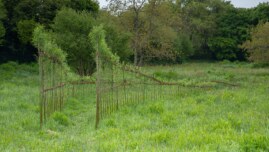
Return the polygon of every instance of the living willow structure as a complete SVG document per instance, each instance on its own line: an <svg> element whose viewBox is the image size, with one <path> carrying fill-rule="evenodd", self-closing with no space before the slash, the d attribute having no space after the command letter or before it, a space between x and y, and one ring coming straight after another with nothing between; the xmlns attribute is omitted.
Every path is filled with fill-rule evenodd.
<svg viewBox="0 0 269 152"><path fill-rule="evenodd" d="M94 79L76 76L78 75L72 73L66 62L66 54L57 45L49 33L45 31L43 27L37 27L34 32L34 45L38 48L39 52L40 91L40 123L41 127L49 116L56 111L61 111L69 98L73 97L78 98L81 96L89 96L89 93L96 93L96 119L95 128L97 128L101 120L120 108L124 105L132 105L147 101L152 101L166 98L170 96L178 96L182 87L213 87L211 86L187 86L174 82L167 82L160 80L153 76L144 73L141 68L123 63L120 64L119 57L111 52L105 41L105 32L102 25L94 27L92 31L89 35L89 43L91 43L96 51L95 56L96 68L95 77ZM95 88L95 92L90 90Z"/></svg>
<svg viewBox="0 0 269 152"><path fill-rule="evenodd" d="M38 49L39 76L40 86L39 95L40 93L40 127L44 124L50 115L57 111L61 111L70 97L80 98L80 96L85 96L94 87L92 87L95 82L92 78L84 77L82 78L72 72L67 64L66 59L66 55L62 49L54 42L52 36L49 32L45 31L42 26L38 26L34 31L33 36L33 43Z"/></svg>

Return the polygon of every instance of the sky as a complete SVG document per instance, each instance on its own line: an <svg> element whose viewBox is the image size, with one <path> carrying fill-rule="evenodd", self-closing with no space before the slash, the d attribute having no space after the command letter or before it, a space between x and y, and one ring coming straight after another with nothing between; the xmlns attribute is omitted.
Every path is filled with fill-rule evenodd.
<svg viewBox="0 0 269 152"><path fill-rule="evenodd" d="M232 4L236 7L249 8L257 6L259 3L265 2L269 2L269 0L230 0Z"/></svg>
<svg viewBox="0 0 269 152"><path fill-rule="evenodd" d="M235 7L248 8L254 7L258 5L259 3L264 2L269 2L269 0L229 0ZM98 0L100 4L100 7L104 7L107 3L106 0Z"/></svg>

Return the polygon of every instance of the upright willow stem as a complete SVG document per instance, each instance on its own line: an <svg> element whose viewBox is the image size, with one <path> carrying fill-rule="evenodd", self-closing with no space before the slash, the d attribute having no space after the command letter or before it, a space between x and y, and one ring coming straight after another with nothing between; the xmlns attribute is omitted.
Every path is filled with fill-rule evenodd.
<svg viewBox="0 0 269 152"><path fill-rule="evenodd" d="M44 68L42 56L42 52L39 50L38 49L39 55L39 69L40 85L40 128L42 128L43 122L43 111L44 113L46 112L42 109L44 109L43 104L44 100L43 102L44 96ZM46 115L45 113L44 115Z"/></svg>
<svg viewBox="0 0 269 152"><path fill-rule="evenodd" d="M100 108L99 110L100 106L99 108L100 102L100 75L101 77L100 72L100 54L99 49L98 49L96 53L96 68L97 72L96 85L96 122L95 127L97 130L100 118ZM98 45L97 43L98 47L96 48L99 48L99 43Z"/></svg>

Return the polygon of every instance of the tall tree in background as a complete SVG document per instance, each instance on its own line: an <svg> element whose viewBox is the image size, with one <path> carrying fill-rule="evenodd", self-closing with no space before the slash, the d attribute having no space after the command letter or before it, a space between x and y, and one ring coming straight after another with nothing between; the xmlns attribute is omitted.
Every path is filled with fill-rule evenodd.
<svg viewBox="0 0 269 152"><path fill-rule="evenodd" d="M36 50L30 42L32 37L32 33L35 26L40 23L48 27L51 22L55 16L56 11L60 8L65 5L65 0L48 0L44 1L38 0L3 0L8 13L7 14L7 19L5 23L6 27L6 35L5 40L8 42L3 46L3 51L5 58L2 58L3 61L8 60L16 60L24 62L29 61L35 61ZM1 63L1 58L0 61Z"/></svg>
<svg viewBox="0 0 269 152"><path fill-rule="evenodd" d="M99 7L98 3L94 0L69 0L69 2L67 4L68 7L78 11L86 11L93 14L94 16L98 13Z"/></svg>
<svg viewBox="0 0 269 152"><path fill-rule="evenodd" d="M55 16L57 11L64 7L72 8L77 11L81 11L83 10L89 12L93 14L97 14L99 7L97 2L93 0L2 0L7 11L7 18L4 22L6 29L5 44L1 50L2 50L0 57L0 62L3 62L7 60L16 60L25 62L26 61L35 61L36 50L30 42L31 40L32 34L34 27L38 24L43 24L46 28L50 28L50 26Z"/></svg>
<svg viewBox="0 0 269 152"><path fill-rule="evenodd" d="M252 24L256 25L260 22L262 21L263 22L269 21L269 2L264 2L266 3L260 3L257 7L253 8L252 18L253 22Z"/></svg>
<svg viewBox="0 0 269 152"><path fill-rule="evenodd" d="M219 17L216 21L217 26L217 30L214 34L210 39L209 43L209 47L216 59L221 60L227 59L228 60L243 60L246 58L245 54L238 46L248 39L249 37L249 30L252 25L251 16L251 10L247 9L240 9L233 8L229 9Z"/></svg>
<svg viewBox="0 0 269 152"><path fill-rule="evenodd" d="M122 13L126 13L127 9L129 11L131 19L131 26L129 30L133 34L132 41L132 47L134 54L134 64L137 65L138 65L139 61L139 57L141 53L140 43L143 43L140 38L141 38L142 34L141 35L142 26L141 15L142 9L147 0L109 0L109 10L115 14L115 15L119 15Z"/></svg>
<svg viewBox="0 0 269 152"><path fill-rule="evenodd" d="M132 54L132 51L130 46L130 42L131 34L124 29L123 30L123 26L121 25L119 17L112 15L108 12L103 10L99 12L99 15L97 19L98 24L102 24L104 25L104 29L106 32L106 41L108 45L111 49L111 51L119 56L121 61L130 61L130 58Z"/></svg>
<svg viewBox="0 0 269 152"><path fill-rule="evenodd" d="M109 10L112 11L112 16L118 18L120 22L119 26L121 26L124 31L131 33L131 46L133 50L134 56L134 63L137 65L142 65L146 61L151 61L149 62L166 59L169 60L175 60L177 52L183 51L180 49L175 49L176 45L173 44L179 42L175 40L179 37L177 35L182 32L181 27L182 22L180 17L177 11L174 7L174 3L169 1L157 0L150 0L148 1L140 1L140 5L136 5L130 1L124 1L130 3L122 3L123 1L110 1Z"/></svg>
<svg viewBox="0 0 269 152"><path fill-rule="evenodd" d="M250 56L249 59L252 61L259 63L269 63L269 22L262 24L260 24L252 30L251 35L251 40L246 41L241 47L249 52Z"/></svg>
<svg viewBox="0 0 269 152"><path fill-rule="evenodd" d="M57 12L64 7L76 11L81 17L81 11L87 12L98 24L104 23L104 28L107 32L106 40L110 48L121 57L121 60L132 60L137 65L141 65L145 62L173 62L174 59L179 62L190 57L200 59L213 59L222 60L226 59L233 60L245 60L248 54L238 47L238 46L250 38L250 28L255 26L261 22L265 22L269 20L269 3L263 3L254 8L248 9L234 8L229 1L223 0L123 0L109 0L108 11L103 10L99 15L99 8L98 3L94 0L0 0L0 43L1 47L0 56L0 62L4 62L9 60L26 61L35 61L36 49L30 44L34 27L39 24L43 24L45 28L50 29ZM67 33L74 35L77 27L71 28L65 29ZM61 30L55 28L56 33ZM68 50L75 45L68 47ZM73 40L76 36L71 36ZM71 53L69 59L73 57Z"/></svg>
<svg viewBox="0 0 269 152"><path fill-rule="evenodd" d="M93 53L94 51L92 47L88 41L88 35L92 28L95 23L93 16L89 13L85 11L79 12L69 8L65 8L58 12L54 20L54 24L52 26L57 44L68 54L67 59L69 64L73 69L75 71L81 75L88 75L93 73L95 69L95 65Z"/></svg>
<svg viewBox="0 0 269 152"><path fill-rule="evenodd" d="M177 39L177 34L176 30L179 26L181 22L180 18L176 14L173 9L173 4L170 2L168 2L160 0L149 0L149 2L145 5L144 9L145 23L144 27L145 45L143 49L144 52L141 57L140 62L142 62L144 57L145 58L149 60L160 60L165 59L174 60L176 56L175 52L173 49L173 42L174 44L176 37Z"/></svg>
<svg viewBox="0 0 269 152"><path fill-rule="evenodd" d="M183 22L184 22L183 27L187 34L188 32L190 37L190 38L194 47L196 56L201 57L201 56L210 55L209 51L208 53L209 48L208 44L209 40L214 34L216 32L216 28L217 26L215 21L225 12L228 7L232 7L229 2L226 2L222 0L181 0L179 5L179 9L181 9Z"/></svg>

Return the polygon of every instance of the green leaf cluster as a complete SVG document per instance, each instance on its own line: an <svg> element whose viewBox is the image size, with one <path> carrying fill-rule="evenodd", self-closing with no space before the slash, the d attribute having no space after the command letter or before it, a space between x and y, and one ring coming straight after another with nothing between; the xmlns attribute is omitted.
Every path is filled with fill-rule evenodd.
<svg viewBox="0 0 269 152"><path fill-rule="evenodd" d="M256 27L252 29L251 36L251 40L246 41L241 47L246 50L250 55L249 59L257 63L269 63L269 22L267 22L263 24L262 23L260 24Z"/></svg>
<svg viewBox="0 0 269 152"><path fill-rule="evenodd" d="M98 53L105 59L106 59L112 63L119 63L119 58L118 56L113 54L110 49L107 45L105 39L105 32L103 28L103 25L98 25L100 26L94 26L90 34L89 33L89 38L93 47L96 51Z"/></svg>
<svg viewBox="0 0 269 152"><path fill-rule="evenodd" d="M52 26L53 31L53 35L55 38L56 42L68 55L67 59L68 63L72 69L81 75L91 75L95 70L94 54L94 50L92 46L89 42L88 35L92 29L95 24L95 20L91 14L85 11L79 12L69 8L64 8L58 12L54 20L54 24Z"/></svg>
<svg viewBox="0 0 269 152"><path fill-rule="evenodd" d="M46 63L53 62L57 64L64 72L68 76L71 78L74 77L74 74L72 74L68 65L67 66L66 58L66 54L55 42L50 32L47 32L44 28L44 27L39 25L39 26L36 27L33 33L33 44L39 49L40 53L40 55L44 55L45 57L42 58L43 62Z"/></svg>

